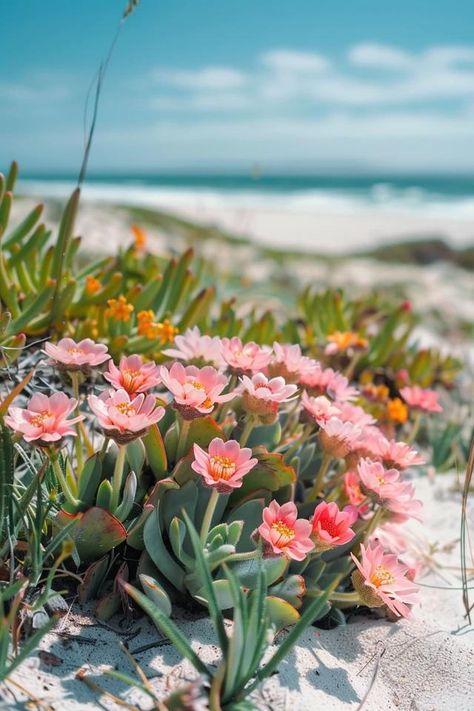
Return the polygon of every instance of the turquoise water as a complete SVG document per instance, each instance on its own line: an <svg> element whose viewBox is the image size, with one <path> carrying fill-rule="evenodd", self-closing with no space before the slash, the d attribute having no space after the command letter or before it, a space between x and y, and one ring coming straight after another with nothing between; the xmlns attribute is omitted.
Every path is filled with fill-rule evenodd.
<svg viewBox="0 0 474 711"><path fill-rule="evenodd" d="M182 206L198 206L204 209L226 208L237 209L280 209L323 214L352 214L371 211L412 214L474 221L474 175L386 175L382 174L364 175L269 175L193 173L146 174L90 173L86 180L84 194L88 198L94 200L154 207L178 208ZM21 188L23 192L44 197L65 197L75 185L76 176L72 174L33 174L22 177Z"/></svg>

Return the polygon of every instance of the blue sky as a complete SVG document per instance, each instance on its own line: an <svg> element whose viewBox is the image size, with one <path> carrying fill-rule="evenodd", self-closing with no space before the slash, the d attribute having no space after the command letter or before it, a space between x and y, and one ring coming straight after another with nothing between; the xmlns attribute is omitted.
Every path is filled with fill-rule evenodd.
<svg viewBox="0 0 474 711"><path fill-rule="evenodd" d="M312 0L144 0L124 25L107 75L90 169L126 171L247 170L258 161L266 170L349 171L377 169L391 171L474 171L474 4L469 0L448 1ZM126 0L24 0L0 3L0 44L3 58L0 73L0 166L17 157L25 171L75 171L80 163L83 140L83 110L86 93L101 57L105 54Z"/></svg>

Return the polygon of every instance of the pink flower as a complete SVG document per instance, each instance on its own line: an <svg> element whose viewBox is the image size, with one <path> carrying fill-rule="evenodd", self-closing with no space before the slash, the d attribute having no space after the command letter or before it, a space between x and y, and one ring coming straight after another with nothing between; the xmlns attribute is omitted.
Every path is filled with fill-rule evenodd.
<svg viewBox="0 0 474 711"><path fill-rule="evenodd" d="M414 498L415 490L412 484L402 481L398 469L385 469L380 462L373 462L367 459L362 459L358 466L358 474L360 478L363 490L370 494L381 505L388 511L392 513L392 520L404 521L410 517L419 518L422 502Z"/></svg>
<svg viewBox="0 0 474 711"><path fill-rule="evenodd" d="M39 393L33 395L25 408L10 406L4 422L15 431L21 433L27 442L34 442L40 446L47 446L53 443L57 444L67 435L76 436L76 432L71 426L84 419L83 416L67 419L77 406L77 400L70 398L61 391L50 396Z"/></svg>
<svg viewBox="0 0 474 711"><path fill-rule="evenodd" d="M388 440L384 438L380 438L379 445L379 449L380 455L386 467L394 467L398 469L403 470L415 465L419 465L425 463L425 459L415 450L407 444L403 442L397 442L393 440Z"/></svg>
<svg viewBox="0 0 474 711"><path fill-rule="evenodd" d="M347 471L344 475L344 490L350 504L358 509L360 515L363 516L369 511L369 507L368 503L364 503L367 499L366 495L362 492L360 485L360 479L357 473L353 471Z"/></svg>
<svg viewBox="0 0 474 711"><path fill-rule="evenodd" d="M354 448L359 458L363 457L367 457L373 460L377 460L381 459L380 451L384 441L387 441L385 437L378 427L371 425L369 425L362 428L359 438Z"/></svg>
<svg viewBox="0 0 474 711"><path fill-rule="evenodd" d="M302 561L310 551L314 549L314 544L310 538L312 529L311 524L307 519L297 519L297 508L293 502L288 502L281 506L273 499L263 511L263 523L259 526L258 531L261 537L267 544L267 551L277 555L283 554L295 560Z"/></svg>
<svg viewBox="0 0 474 711"><path fill-rule="evenodd" d="M101 364L111 357L107 352L107 346L95 342L89 338L84 339L76 343L72 338L63 338L56 344L49 342L45 343L44 349L47 355L57 364L64 369L70 371L82 370L86 371Z"/></svg>
<svg viewBox="0 0 474 711"><path fill-rule="evenodd" d="M352 576L353 585L359 594L362 602L369 607L379 607L386 605L395 615L406 617L410 615L409 605L416 603L418 588L407 576L409 568L400 562L394 554L386 553L382 545L370 540L366 549L361 543L361 562L352 553L351 555L357 569Z"/></svg>
<svg viewBox="0 0 474 711"><path fill-rule="evenodd" d="M407 386L400 389L400 393L407 404L413 409L420 410L426 412L437 413L442 412L442 408L438 401L438 394L435 390L424 389L416 385L414 386Z"/></svg>
<svg viewBox="0 0 474 711"><path fill-rule="evenodd" d="M355 447L361 431L358 427L348 422L344 423L336 417L332 417L328 421L320 423L321 429L319 433L319 437L321 445L325 452L336 458L344 458Z"/></svg>
<svg viewBox="0 0 474 711"><path fill-rule="evenodd" d="M351 510L345 510L341 511L335 502L327 503L323 501L316 507L311 521L312 527L312 537L317 551L322 552L349 542L354 537L355 533L350 527L354 521L353 507L347 507Z"/></svg>
<svg viewBox="0 0 474 711"><path fill-rule="evenodd" d="M185 419L192 419L212 412L216 404L230 401L235 396L234 392L222 394L229 381L228 377L220 373L210 365L199 369L195 366L184 367L181 363L174 363L169 370L164 366L160 367L160 376L164 384L174 397L176 407Z"/></svg>
<svg viewBox="0 0 474 711"><path fill-rule="evenodd" d="M253 341L243 344L240 338L234 337L232 338L223 338L221 341L221 350L223 359L233 372L239 375L251 372L264 370L268 365L272 356L272 349L267 346L260 346Z"/></svg>
<svg viewBox="0 0 474 711"><path fill-rule="evenodd" d="M141 393L133 397L123 389L115 391L111 390L104 392L99 396L91 395L87 398L91 409L96 416L105 433L119 444L126 444L144 435L149 427L159 421L165 414L164 407L156 407L156 400L154 396Z"/></svg>
<svg viewBox="0 0 474 711"><path fill-rule="evenodd" d="M186 330L183 335L176 335L174 341L176 347L167 349L162 351L164 355L169 357L187 361L193 361L211 364L217 367L221 367L225 365L221 352L221 343L219 337L215 336L201 335L199 328L197 326Z"/></svg>
<svg viewBox="0 0 474 711"><path fill-rule="evenodd" d="M260 372L250 377L243 375L241 379L241 384L238 390L242 395L242 403L245 410L250 413L266 419L271 420L275 418L280 404L290 400L297 390L297 386L293 384L286 384L282 377L268 378Z"/></svg>
<svg viewBox="0 0 474 711"><path fill-rule="evenodd" d="M362 428L375 424L376 421L374 417L368 413L361 407L357 405L354 405L348 402L339 403L341 404L336 403L339 410L339 418L343 422L349 422Z"/></svg>
<svg viewBox="0 0 474 711"><path fill-rule="evenodd" d="M303 374L300 380L300 384L313 394L325 394L332 399L338 401L339 403L352 400L358 395L358 390L354 387L350 385L348 379L343 375L330 368L323 369L319 363L316 363L315 367L311 370Z"/></svg>
<svg viewBox="0 0 474 711"><path fill-rule="evenodd" d="M399 489L398 485L400 474L398 470L394 469L385 469L383 465L379 462L374 462L368 459L363 459L359 462L357 470L364 490L376 495L378 501L382 503L389 500L398 494Z"/></svg>
<svg viewBox="0 0 474 711"><path fill-rule="evenodd" d="M314 397L310 397L305 390L301 397L301 403L306 413L319 425L326 422L333 417L339 416L340 410L329 399L324 396Z"/></svg>
<svg viewBox="0 0 474 711"><path fill-rule="evenodd" d="M144 363L142 359L139 355L131 355L130 357L122 356L118 367L110 360L108 366L108 371L104 373L104 377L115 389L124 389L131 395L149 390L160 383L159 373L159 369L154 362Z"/></svg>
<svg viewBox="0 0 474 711"><path fill-rule="evenodd" d="M210 442L207 452L194 442L194 460L191 465L192 469L203 477L204 483L210 487L214 487L221 493L229 493L234 489L242 486L243 478L258 462L257 458L252 458L252 450L248 448L241 448L236 440L230 440L226 442L219 438L215 438Z"/></svg>
<svg viewBox="0 0 474 711"><path fill-rule="evenodd" d="M319 364L314 360L303 355L299 344L291 345L282 345L275 341L273 347L274 353L274 357L269 366L269 371L271 376L280 376L284 378L286 382L293 383L298 383L302 377L312 372Z"/></svg>

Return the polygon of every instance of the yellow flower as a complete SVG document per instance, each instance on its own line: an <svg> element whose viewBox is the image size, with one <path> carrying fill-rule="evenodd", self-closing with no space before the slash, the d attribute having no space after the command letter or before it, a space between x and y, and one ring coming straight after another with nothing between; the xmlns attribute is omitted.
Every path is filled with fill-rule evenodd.
<svg viewBox="0 0 474 711"><path fill-rule="evenodd" d="M121 295L116 299L108 299L108 307L105 311L105 316L109 318L113 318L118 321L126 322L130 320L130 316L134 309L133 305L128 303L125 296Z"/></svg>
<svg viewBox="0 0 474 711"><path fill-rule="evenodd" d="M407 420L408 416L408 409L404 402L399 398L395 398L389 400L387 404L387 414L389 419L400 424L404 424Z"/></svg>
<svg viewBox="0 0 474 711"><path fill-rule="evenodd" d="M85 290L86 294L91 295L95 294L97 292L101 289L101 285L100 281L93 276L89 274L86 278Z"/></svg>
<svg viewBox="0 0 474 711"><path fill-rule="evenodd" d="M142 251L146 248L147 238L146 232L143 229L136 225L131 225L131 229L134 236L134 246L136 251Z"/></svg>

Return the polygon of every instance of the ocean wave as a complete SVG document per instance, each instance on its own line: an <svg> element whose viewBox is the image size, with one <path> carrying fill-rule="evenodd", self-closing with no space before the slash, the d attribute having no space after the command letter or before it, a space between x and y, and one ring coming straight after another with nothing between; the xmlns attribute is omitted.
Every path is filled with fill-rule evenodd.
<svg viewBox="0 0 474 711"><path fill-rule="evenodd" d="M474 219L474 198L467 195L453 196L429 191L420 186L401 187L389 182L376 182L367 188L325 188L279 191L262 189L257 183L252 189L221 189L202 186L175 186L151 185L138 178L126 182L90 182L83 187L83 198L92 202L129 205L169 210L192 207L203 211L220 209L245 211L250 210L299 212L326 214L363 214L368 212L413 215L435 218L447 218L465 220ZM35 180L23 179L18 183L21 194L44 198L66 198L75 186L73 180Z"/></svg>

